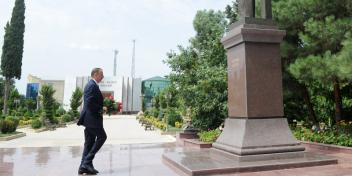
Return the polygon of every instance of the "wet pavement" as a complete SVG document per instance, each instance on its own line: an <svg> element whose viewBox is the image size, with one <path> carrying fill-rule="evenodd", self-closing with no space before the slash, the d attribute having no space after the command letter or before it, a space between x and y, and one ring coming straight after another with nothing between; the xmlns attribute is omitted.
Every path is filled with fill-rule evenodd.
<svg viewBox="0 0 352 176"><path fill-rule="evenodd" d="M94 160L94 166L101 172L97 175L108 176L175 176L183 174L168 167L162 161L162 154L166 152L200 150L195 148L187 148L181 147L173 143L166 143L162 144L133 144L111 145L105 145L102 149L96 156ZM63 146L61 147L36 147L14 148L4 148L0 149L0 176L63 176L78 175L77 172L81 157L82 147L78 146ZM317 154L326 154L330 156L334 156L339 159L339 163L334 165L319 166L299 168L254 172L231 174L226 174L226 176L352 176L352 154L322 150L312 149L306 149Z"/></svg>
<svg viewBox="0 0 352 176"><path fill-rule="evenodd" d="M65 147L42 147L14 148L0 149L0 175L3 176L54 176L58 175L63 176L77 175L78 167L81 159L82 149L84 148L77 146L69 147L63 146ZM100 171L99 175L120 176L142 175L161 176L174 176L178 175L166 166L162 164L161 156L163 152L172 151L176 150L174 143L166 144L138 144L116 145L105 145L99 152L94 160L94 167Z"/></svg>
<svg viewBox="0 0 352 176"><path fill-rule="evenodd" d="M184 147L172 141L170 137L164 137L156 132L144 131L135 119L127 117L123 120L117 121L109 121L111 125L108 130L110 131L110 141L106 143L99 152L94 160L94 166L101 172L97 175L108 176L172 176L183 175L182 173L169 167L163 162L162 155L167 152L196 151L201 149L189 147ZM26 138L19 139L12 142L0 142L0 176L66 176L77 175L78 167L81 159L81 155L83 148L81 145L83 141L80 137L82 130L74 128L73 132L69 127L65 133L76 132L69 137L65 136L60 137L56 132L44 132L40 134L41 136L30 135ZM277 170L254 172L227 174L225 176L352 176L352 152L344 152L306 147L307 151L317 154L333 156L338 158L338 164L331 165ZM132 140L127 138L132 136ZM116 126L120 127L117 130ZM71 146L69 144L76 144Z"/></svg>

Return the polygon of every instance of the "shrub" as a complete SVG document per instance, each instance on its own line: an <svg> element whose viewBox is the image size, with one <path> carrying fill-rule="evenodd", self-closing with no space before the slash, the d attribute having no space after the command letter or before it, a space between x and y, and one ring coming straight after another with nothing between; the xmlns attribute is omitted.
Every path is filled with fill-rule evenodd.
<svg viewBox="0 0 352 176"><path fill-rule="evenodd" d="M73 120L74 119L69 113L65 113L67 114L62 115L62 120L65 122L69 122Z"/></svg>
<svg viewBox="0 0 352 176"><path fill-rule="evenodd" d="M159 113L159 110L156 108L152 108L149 115L153 116L154 117L158 117Z"/></svg>
<svg viewBox="0 0 352 176"><path fill-rule="evenodd" d="M149 110L145 110L147 111L144 111L144 116L149 116L150 115L150 111Z"/></svg>
<svg viewBox="0 0 352 176"><path fill-rule="evenodd" d="M24 116L29 117L33 117L34 113L31 111L29 110L25 112L24 115Z"/></svg>
<svg viewBox="0 0 352 176"><path fill-rule="evenodd" d="M16 129L19 123L19 118L11 116L8 116L4 119L7 120L5 119L13 121L15 123Z"/></svg>
<svg viewBox="0 0 352 176"><path fill-rule="evenodd" d="M33 120L28 119L30 120L20 120L19 122L19 126L30 125L31 125L32 121Z"/></svg>
<svg viewBox="0 0 352 176"><path fill-rule="evenodd" d="M60 107L56 112L57 117L58 116L61 116L65 114L66 112L64 108Z"/></svg>
<svg viewBox="0 0 352 176"><path fill-rule="evenodd" d="M16 122L12 120L8 119L4 119L6 120L1 121L1 132L5 134L7 133L11 133L16 131L18 123L17 124L16 126Z"/></svg>
<svg viewBox="0 0 352 176"><path fill-rule="evenodd" d="M173 108L170 108L167 112L167 118L168 118L167 120L169 125L174 126L175 126L175 122L182 122L182 118L180 114Z"/></svg>
<svg viewBox="0 0 352 176"><path fill-rule="evenodd" d="M317 142L319 143L332 144L350 147L352 146L352 135L350 132L350 127L344 126L346 127L340 126L334 126L334 127L327 129L323 131L315 131L304 127L300 127L294 128L292 130L294 135L298 140L307 141ZM347 125L350 126L352 125Z"/></svg>
<svg viewBox="0 0 352 176"><path fill-rule="evenodd" d="M107 108L106 114L107 113L109 116L117 111L117 105L115 101L111 95L109 98L105 98L103 104L105 105L103 106Z"/></svg>
<svg viewBox="0 0 352 176"><path fill-rule="evenodd" d="M182 122L177 122L176 120L175 125L175 127L178 128L182 128L183 124Z"/></svg>
<svg viewBox="0 0 352 176"><path fill-rule="evenodd" d="M33 129L37 129L42 127L42 123L39 119L36 119L32 120L31 126Z"/></svg>
<svg viewBox="0 0 352 176"><path fill-rule="evenodd" d="M198 134L200 141L205 142L215 142L215 141L221 133L222 132L218 129L214 129L216 130L205 131L198 133Z"/></svg>

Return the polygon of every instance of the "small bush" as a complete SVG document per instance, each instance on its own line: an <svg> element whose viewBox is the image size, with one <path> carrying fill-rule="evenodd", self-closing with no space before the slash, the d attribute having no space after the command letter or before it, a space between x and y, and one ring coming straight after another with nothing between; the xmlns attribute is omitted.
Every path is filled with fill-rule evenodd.
<svg viewBox="0 0 352 176"><path fill-rule="evenodd" d="M1 132L5 134L7 133L11 133L16 131L18 123L17 124L16 126L16 122L12 120L8 119L4 119L6 120L1 121Z"/></svg>
<svg viewBox="0 0 352 176"><path fill-rule="evenodd" d="M150 115L150 111L149 110L145 110L147 111L144 111L144 116L149 116Z"/></svg>
<svg viewBox="0 0 352 176"><path fill-rule="evenodd" d="M11 116L8 116L4 119L6 120L10 120L14 122L16 127L16 129L19 123L19 118Z"/></svg>
<svg viewBox="0 0 352 176"><path fill-rule="evenodd" d="M182 122L177 122L176 120L175 125L175 127L178 128L182 128L183 124Z"/></svg>
<svg viewBox="0 0 352 176"><path fill-rule="evenodd" d="M26 111L24 114L25 117L32 117L33 115L34 114L30 111Z"/></svg>
<svg viewBox="0 0 352 176"><path fill-rule="evenodd" d="M65 114L66 112L64 108L60 107L56 112L57 117L58 116L61 116Z"/></svg>
<svg viewBox="0 0 352 176"><path fill-rule="evenodd" d="M150 114L150 115L154 117L158 117L159 114L159 110L155 108L152 108Z"/></svg>
<svg viewBox="0 0 352 176"><path fill-rule="evenodd" d="M37 129L42 127L42 123L39 119L36 119L32 120L31 126L33 129Z"/></svg>
<svg viewBox="0 0 352 176"><path fill-rule="evenodd" d="M28 119L30 120L20 120L19 122L19 126L31 125L32 121L33 120Z"/></svg>
<svg viewBox="0 0 352 176"><path fill-rule="evenodd" d="M169 125L176 127L175 126L175 122L182 122L182 118L180 114L174 109L172 109L174 108L170 109L167 111L167 115L166 115L168 119L167 120Z"/></svg>
<svg viewBox="0 0 352 176"><path fill-rule="evenodd" d="M205 131L198 133L199 139L200 141L205 142L211 142L211 143L216 141L216 140L221 133L222 132L218 129L214 129L216 130Z"/></svg>
<svg viewBox="0 0 352 176"><path fill-rule="evenodd" d="M62 120L65 122L69 122L73 120L73 118L69 113L65 113L67 114L62 115Z"/></svg>

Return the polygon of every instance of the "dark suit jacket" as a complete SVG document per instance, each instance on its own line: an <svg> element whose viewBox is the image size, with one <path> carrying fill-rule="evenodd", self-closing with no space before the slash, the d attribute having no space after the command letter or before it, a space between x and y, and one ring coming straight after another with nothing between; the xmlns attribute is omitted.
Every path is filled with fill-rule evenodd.
<svg viewBox="0 0 352 176"><path fill-rule="evenodd" d="M93 128L103 128L103 115L102 117L103 111L103 97L98 85L96 84L94 80L90 80L87 84L84 90L84 104L83 109L81 113L80 118L77 124L78 125L82 125L86 127Z"/></svg>

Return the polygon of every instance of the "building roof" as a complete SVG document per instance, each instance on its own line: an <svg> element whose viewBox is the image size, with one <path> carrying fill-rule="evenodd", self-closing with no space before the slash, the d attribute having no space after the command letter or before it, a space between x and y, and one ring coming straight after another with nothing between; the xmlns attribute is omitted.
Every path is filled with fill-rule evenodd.
<svg viewBox="0 0 352 176"><path fill-rule="evenodd" d="M153 77L142 81L170 81L168 79L158 76Z"/></svg>

